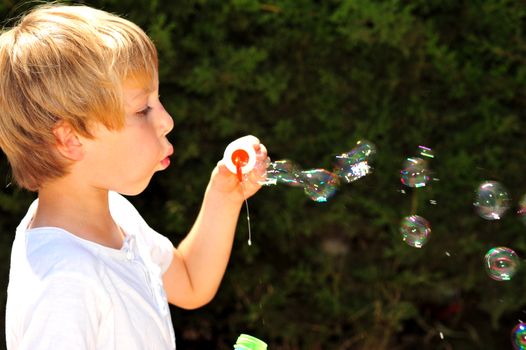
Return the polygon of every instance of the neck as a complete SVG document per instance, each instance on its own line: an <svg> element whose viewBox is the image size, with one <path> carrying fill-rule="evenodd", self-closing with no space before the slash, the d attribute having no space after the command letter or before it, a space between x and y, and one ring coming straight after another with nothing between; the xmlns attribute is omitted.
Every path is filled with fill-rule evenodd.
<svg viewBox="0 0 526 350"><path fill-rule="evenodd" d="M119 249L122 245L123 237L120 229L113 219L109 209L108 190L92 188L82 188L69 186L67 178L54 181L43 186L39 191L39 202L37 210L29 228L46 227L59 227L81 238L106 246Z"/></svg>

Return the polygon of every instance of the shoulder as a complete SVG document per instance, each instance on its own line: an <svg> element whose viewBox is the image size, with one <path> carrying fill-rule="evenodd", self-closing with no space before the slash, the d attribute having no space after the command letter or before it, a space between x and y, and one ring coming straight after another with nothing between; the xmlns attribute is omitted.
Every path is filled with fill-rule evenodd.
<svg viewBox="0 0 526 350"><path fill-rule="evenodd" d="M67 232L57 228L40 228L28 231L25 238L25 249L13 253L18 255L18 259L23 259L36 277L42 279L64 274L81 276L85 278L96 275L98 270L99 261L98 254L96 249L90 249L88 242L82 243L80 239Z"/></svg>
<svg viewBox="0 0 526 350"><path fill-rule="evenodd" d="M111 299L104 286L99 259L95 250L91 250L73 237L67 232L57 228L39 228L26 231L19 245L13 250L6 306L6 332L7 342L15 348L17 343L23 349L58 348L57 338L63 344L77 344L86 340L95 339L96 335L87 334L95 329L101 317L111 309ZM73 346L67 348L87 348L88 346ZM89 346L90 350L96 346Z"/></svg>
<svg viewBox="0 0 526 350"><path fill-rule="evenodd" d="M105 309L108 304L107 295L103 286L104 275L97 252L77 241L67 232L57 228L39 228L26 231L20 243L12 250L7 302L10 319L14 320L18 319L17 313L24 318L29 309L35 308L37 304L47 310L51 309L42 305L69 304L67 308L76 309L79 303L87 303L96 304Z"/></svg>

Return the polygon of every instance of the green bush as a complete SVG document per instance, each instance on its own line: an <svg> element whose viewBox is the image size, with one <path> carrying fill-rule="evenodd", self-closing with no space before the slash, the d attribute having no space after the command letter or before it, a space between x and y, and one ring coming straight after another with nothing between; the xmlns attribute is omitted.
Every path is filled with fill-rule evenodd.
<svg viewBox="0 0 526 350"><path fill-rule="evenodd" d="M157 44L160 56L161 99L176 122L170 137L176 151L172 168L157 176L143 195L131 198L152 226L177 243L193 225L210 172L230 140L245 134L255 134L267 145L271 159L292 159L305 168L332 168L335 155L350 150L360 138L373 142L378 148L373 174L343 187L325 204L311 202L299 188L268 187L249 200L254 244L248 247L246 219L242 213L231 261L218 296L207 306L195 311L172 310L173 322L181 349L231 349L239 333L247 332L267 341L272 349L501 349L510 347L509 333L522 316L526 303L524 270L510 282L494 282L485 274L482 260L487 250L498 245L510 246L522 257L526 255L525 227L514 214L515 206L501 221L491 222L479 218L473 210L474 190L481 181L491 178L506 185L516 206L526 189L522 176L526 150L524 126L526 67L525 4L514 1L287 0L268 2L252 0L119 1L103 0L85 3L123 15L142 26ZM0 193L3 280L7 283L8 257L13 232L32 195L8 186ZM433 148L436 157L430 161L435 180L428 187L403 192L398 175L405 158L416 155L418 144ZM429 243L419 250L402 243L398 230L401 218L415 212L431 221L433 232ZM0 10L5 18L25 8L6 1ZM3 160L0 171L9 173Z"/></svg>

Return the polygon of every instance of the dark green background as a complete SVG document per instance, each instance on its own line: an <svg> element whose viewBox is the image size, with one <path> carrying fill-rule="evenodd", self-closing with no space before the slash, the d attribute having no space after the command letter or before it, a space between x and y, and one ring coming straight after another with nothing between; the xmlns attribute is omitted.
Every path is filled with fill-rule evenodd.
<svg viewBox="0 0 526 350"><path fill-rule="evenodd" d="M373 142L378 150L372 175L341 188L328 204L312 203L299 188L265 187L249 201L254 244L248 247L245 215L240 219L232 257L218 296L208 305L195 311L171 310L180 349L231 349L238 335L245 332L267 341L270 349L511 349L510 332L520 319L526 319L525 269L509 282L494 282L484 272L483 257L490 248L502 245L512 248L522 257L526 256L526 227L514 213L526 188L523 178L525 163L526 2L522 1L432 0L395 1L349 0L294 0L272 1L238 0L132 0L85 1L85 3L125 16L145 29L157 44L160 56L161 99L176 122L170 138L176 148L171 168L155 177L149 189L132 200L152 226L177 244L191 227L211 171L230 141L244 134L255 134L265 143L273 160L291 158L305 168L332 168L334 155L350 150L360 138ZM8 281L9 251L16 225L34 195L12 187L4 157L0 165L0 271L4 289ZM491 222L476 216L473 206L475 188L483 180L499 180L509 191L513 205L503 220ZM429 163L437 180L427 187L402 194L399 173L405 158L416 155L418 144L433 148L436 157ZM416 212L431 221L432 237L422 249L411 248L402 241L398 230L401 218L411 213L412 203L416 204ZM31 6L5 0L0 7L0 18L12 17ZM342 249L330 250L331 243Z"/></svg>

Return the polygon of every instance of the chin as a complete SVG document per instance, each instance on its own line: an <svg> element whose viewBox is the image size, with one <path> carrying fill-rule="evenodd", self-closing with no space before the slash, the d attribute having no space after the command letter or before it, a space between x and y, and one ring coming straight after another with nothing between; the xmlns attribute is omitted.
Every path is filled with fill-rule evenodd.
<svg viewBox="0 0 526 350"><path fill-rule="evenodd" d="M123 195L128 196L134 196L138 195L144 191L144 189L143 189L139 191L115 191Z"/></svg>
<svg viewBox="0 0 526 350"><path fill-rule="evenodd" d="M121 186L117 187L114 191L127 196L134 196L138 195L144 191L147 187L150 182L151 178L146 182L141 184L137 184L128 186Z"/></svg>

